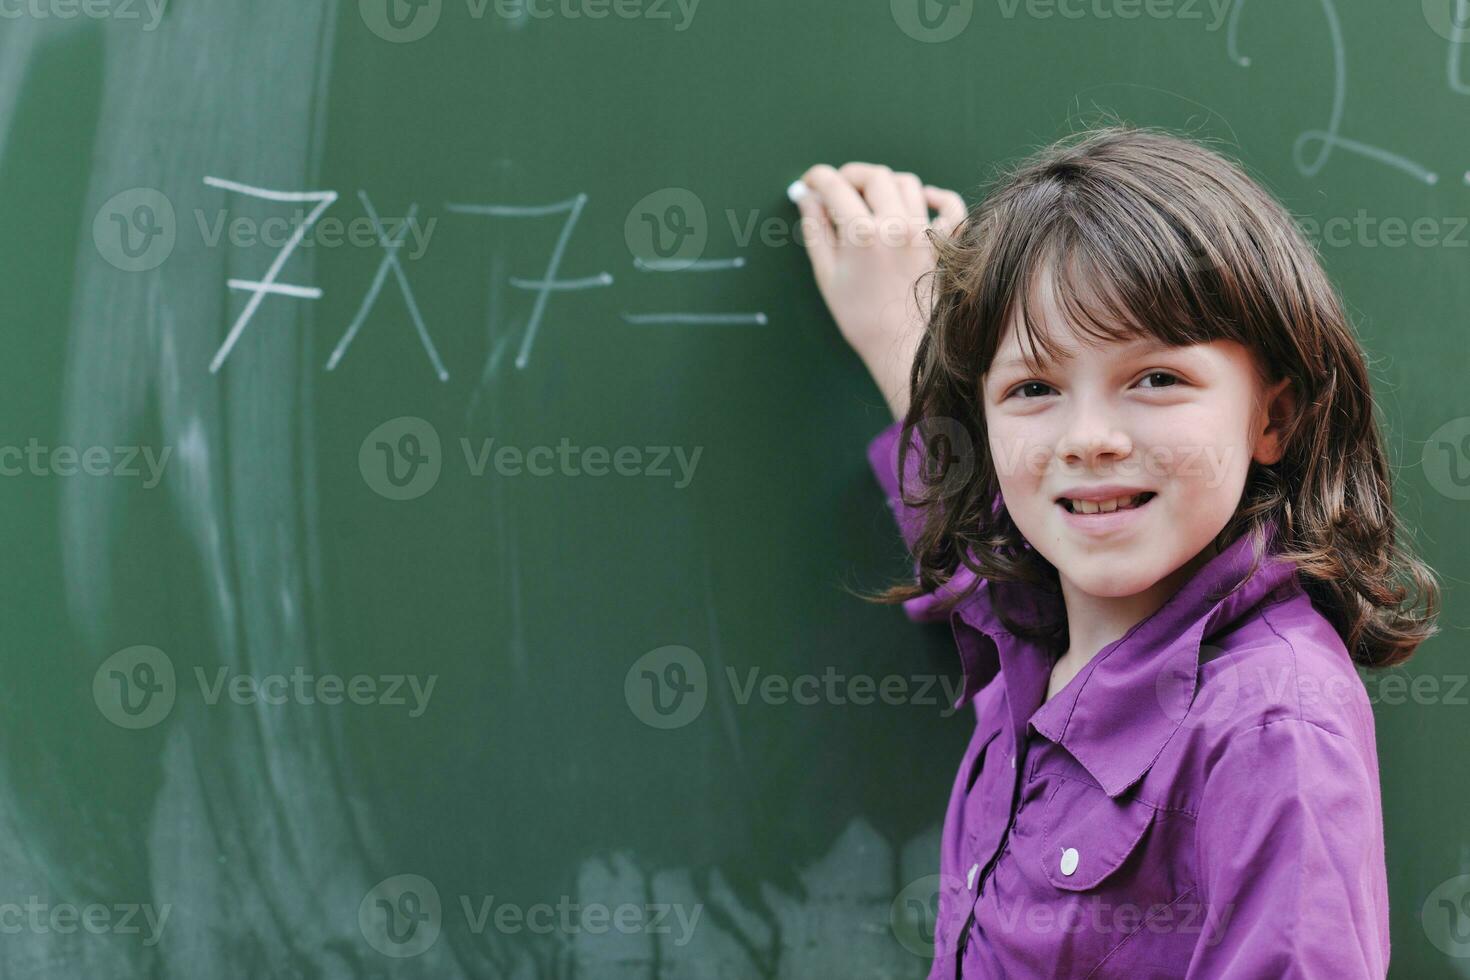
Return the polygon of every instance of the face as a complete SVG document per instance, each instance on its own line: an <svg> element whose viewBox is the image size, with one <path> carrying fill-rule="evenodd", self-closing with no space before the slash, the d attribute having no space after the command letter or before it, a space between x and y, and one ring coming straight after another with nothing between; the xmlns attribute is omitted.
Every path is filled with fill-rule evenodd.
<svg viewBox="0 0 1470 980"><path fill-rule="evenodd" d="M1160 605L1211 555L1205 550L1233 514L1241 499L1251 460L1270 465L1280 458L1278 418L1291 399L1286 379L1266 388L1258 379L1249 350L1230 340L1173 349L1153 341L1104 342L1075 333L1049 299L1050 283L1039 283L1043 328L1071 354L1034 372L1022 363L1018 310L982 384L989 443L1006 508L1029 543L1058 570L1064 594L1106 598L1132 597L1155 591ZM1112 498L1144 493L1153 495L1131 509L1104 513L1113 503L1073 505L1096 513L1069 513L1064 498L1100 495Z"/></svg>

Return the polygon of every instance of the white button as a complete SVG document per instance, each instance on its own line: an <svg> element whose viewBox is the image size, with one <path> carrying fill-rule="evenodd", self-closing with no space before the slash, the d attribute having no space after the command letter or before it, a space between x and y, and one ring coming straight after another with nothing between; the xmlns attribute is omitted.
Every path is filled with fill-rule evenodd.
<svg viewBox="0 0 1470 980"><path fill-rule="evenodd" d="M1060 869L1063 875L1070 876L1075 872L1078 866L1080 856L1078 851L1074 848L1069 847L1063 850L1060 862Z"/></svg>
<svg viewBox="0 0 1470 980"><path fill-rule="evenodd" d="M1016 757L1013 753L1010 758L1010 764L1013 769L1016 767Z"/></svg>
<svg viewBox="0 0 1470 980"><path fill-rule="evenodd" d="M968 872L967 884L967 888L973 889L976 875L978 871L978 864L974 864Z"/></svg>

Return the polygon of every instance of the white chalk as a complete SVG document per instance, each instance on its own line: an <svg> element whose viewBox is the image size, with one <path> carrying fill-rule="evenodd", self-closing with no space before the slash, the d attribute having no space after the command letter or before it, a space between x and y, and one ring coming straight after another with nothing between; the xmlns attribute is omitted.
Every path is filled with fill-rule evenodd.
<svg viewBox="0 0 1470 980"><path fill-rule="evenodd" d="M805 197L816 193L801 180L799 179L791 184L787 189L787 196L794 203L798 203Z"/></svg>

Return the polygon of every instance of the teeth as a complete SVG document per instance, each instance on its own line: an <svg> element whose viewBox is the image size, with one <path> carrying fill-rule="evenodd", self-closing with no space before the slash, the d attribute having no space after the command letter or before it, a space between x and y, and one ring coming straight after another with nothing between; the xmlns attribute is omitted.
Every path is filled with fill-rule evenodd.
<svg viewBox="0 0 1470 980"><path fill-rule="evenodd" d="M1136 506L1143 494L1137 494L1131 496L1115 498L1103 501L1087 501L1068 498L1069 509L1074 513L1082 514L1109 513L1119 509L1131 509Z"/></svg>

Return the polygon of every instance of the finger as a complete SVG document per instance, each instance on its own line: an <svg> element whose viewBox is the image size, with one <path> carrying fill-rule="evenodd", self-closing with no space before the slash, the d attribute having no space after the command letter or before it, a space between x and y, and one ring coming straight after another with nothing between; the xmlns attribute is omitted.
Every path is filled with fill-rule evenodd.
<svg viewBox="0 0 1470 980"><path fill-rule="evenodd" d="M900 194L891 169L886 166L860 162L850 162L839 168L839 174L851 183L863 196L876 217L902 216L904 210Z"/></svg>
<svg viewBox="0 0 1470 980"><path fill-rule="evenodd" d="M894 177L906 216L912 220L916 220L920 229L929 223L928 207L924 196L923 185L917 175L911 172L896 172Z"/></svg>
<svg viewBox="0 0 1470 980"><path fill-rule="evenodd" d="M962 197L954 191L929 185L925 185L924 194L927 205L938 213L931 226L940 234L947 235L953 232L967 217L967 207Z"/></svg>
<svg viewBox="0 0 1470 980"><path fill-rule="evenodd" d="M799 238L805 248L819 283L826 281L835 264L835 233L830 219L817 194L813 193L804 196L796 203L801 214Z"/></svg>
<svg viewBox="0 0 1470 980"><path fill-rule="evenodd" d="M842 177L836 169L824 164L818 164L809 169L802 177L803 182L816 190L826 211L834 224L841 225L861 219L871 219L871 212L860 195L847 180Z"/></svg>

